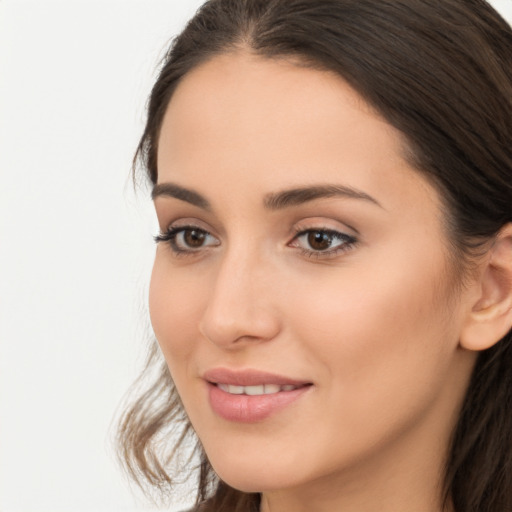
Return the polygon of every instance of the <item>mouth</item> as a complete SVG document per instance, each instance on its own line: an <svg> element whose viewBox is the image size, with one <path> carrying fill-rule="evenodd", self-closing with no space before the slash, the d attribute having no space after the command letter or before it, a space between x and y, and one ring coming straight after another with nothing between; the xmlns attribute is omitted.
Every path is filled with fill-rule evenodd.
<svg viewBox="0 0 512 512"><path fill-rule="evenodd" d="M227 421L241 423L254 423L262 421L283 410L304 396L309 395L308 390L313 387L313 383L256 370L235 371L222 368L217 368L206 372L203 377L207 384L209 401L212 411L217 415Z"/></svg>
<svg viewBox="0 0 512 512"><path fill-rule="evenodd" d="M305 386L312 385L312 383L304 380L300 380L285 376L253 369L239 370L233 370L226 368L215 368L207 371L203 374L203 379L209 383L218 387L224 391L233 394L260 395L291 391Z"/></svg>
<svg viewBox="0 0 512 512"><path fill-rule="evenodd" d="M285 385L269 384L246 386L235 385L219 383L210 383L215 385L224 392L235 395L245 395L252 396L269 395L284 392L290 392L313 384L306 383L308 384L297 385L287 384Z"/></svg>

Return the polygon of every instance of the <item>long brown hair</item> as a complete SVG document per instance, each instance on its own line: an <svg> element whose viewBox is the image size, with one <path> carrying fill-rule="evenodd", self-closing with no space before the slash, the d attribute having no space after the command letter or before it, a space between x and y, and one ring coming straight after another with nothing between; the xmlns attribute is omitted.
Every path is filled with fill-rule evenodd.
<svg viewBox="0 0 512 512"><path fill-rule="evenodd" d="M336 72L366 99L388 122L402 132L410 149L410 162L435 185L443 199L454 259L463 273L479 244L494 237L503 225L512 221L512 29L485 0L208 0L171 45L149 99L147 123L136 153L136 163L141 163L151 183L157 183L157 151L159 132L166 108L178 83L189 71L218 54L242 49L269 59L287 57L306 66ZM445 472L445 503L452 502L456 512L512 512L512 336L510 332L496 346L480 353L453 437ZM242 493L218 480L192 430L161 355L154 344L146 372L158 367L153 381L143 388L121 419L119 429L120 455L131 474L141 483L146 482L164 492L173 486L169 468L184 448L193 445L185 460L198 456L199 472L197 499L205 511L258 511L260 496Z"/></svg>

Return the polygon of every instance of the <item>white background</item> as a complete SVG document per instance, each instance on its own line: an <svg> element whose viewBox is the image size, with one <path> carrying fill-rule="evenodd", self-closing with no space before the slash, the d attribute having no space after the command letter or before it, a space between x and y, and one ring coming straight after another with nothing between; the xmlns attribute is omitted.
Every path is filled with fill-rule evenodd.
<svg viewBox="0 0 512 512"><path fill-rule="evenodd" d="M147 288L153 248L151 239L155 225L146 191L134 195L129 178L132 155L143 126L145 101L167 42L194 12L202 0L92 1L0 0L0 511L5 512L65 512L140 511L148 507L130 489L116 465L109 443L109 430L115 409L143 363ZM493 5L512 21L512 0L494 0Z"/></svg>

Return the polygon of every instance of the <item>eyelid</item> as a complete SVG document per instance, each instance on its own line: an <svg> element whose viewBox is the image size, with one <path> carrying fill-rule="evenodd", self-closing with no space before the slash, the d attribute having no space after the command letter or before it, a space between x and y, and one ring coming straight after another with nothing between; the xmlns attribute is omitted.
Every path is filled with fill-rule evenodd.
<svg viewBox="0 0 512 512"><path fill-rule="evenodd" d="M320 227L314 227L310 228L298 230L291 241L292 242L298 238L307 234L317 232L322 233L326 233L332 235L337 238L349 241L355 241L358 239L354 236L336 229Z"/></svg>
<svg viewBox="0 0 512 512"><path fill-rule="evenodd" d="M215 230L211 226L211 225L193 216L177 216L173 218L169 216L162 216L161 221L159 217L160 232L163 233L167 232L173 229L185 228L198 229L211 233Z"/></svg>
<svg viewBox="0 0 512 512"><path fill-rule="evenodd" d="M162 231L154 237L155 243L166 243L171 250L174 256L179 256L196 255L221 244L217 237L208 230L195 224L183 224L173 225L172 222L165 231ZM178 238L188 231L194 231L199 232L215 240L215 243L205 244L195 248L177 241ZM180 245L184 245L186 247L180 247Z"/></svg>
<svg viewBox="0 0 512 512"><path fill-rule="evenodd" d="M319 216L317 217L311 217L303 219L295 223L292 229L292 236L295 236L306 231L316 231L314 230L322 231L335 232L355 238L360 238L361 235L359 230L346 222L328 217Z"/></svg>
<svg viewBox="0 0 512 512"><path fill-rule="evenodd" d="M308 225L297 225L293 228L294 234L293 238L287 245L290 247L299 249L303 255L310 258L323 259L333 258L354 248L359 242L359 237L348 233L346 229L335 228L326 226L325 223L313 222L308 221ZM302 237L314 232L328 234L340 242L332 247L325 250L308 249L301 246L297 241ZM352 231L356 231L354 228Z"/></svg>

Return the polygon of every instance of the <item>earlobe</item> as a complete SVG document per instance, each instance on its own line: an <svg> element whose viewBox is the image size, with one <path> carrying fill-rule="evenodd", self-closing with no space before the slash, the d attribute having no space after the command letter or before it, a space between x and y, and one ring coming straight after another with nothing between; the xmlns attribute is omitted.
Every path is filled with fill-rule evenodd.
<svg viewBox="0 0 512 512"><path fill-rule="evenodd" d="M512 329L512 224L507 224L499 233L483 259L479 272L478 295L472 304L460 336L460 345L467 350L480 351L490 348L505 336Z"/></svg>

